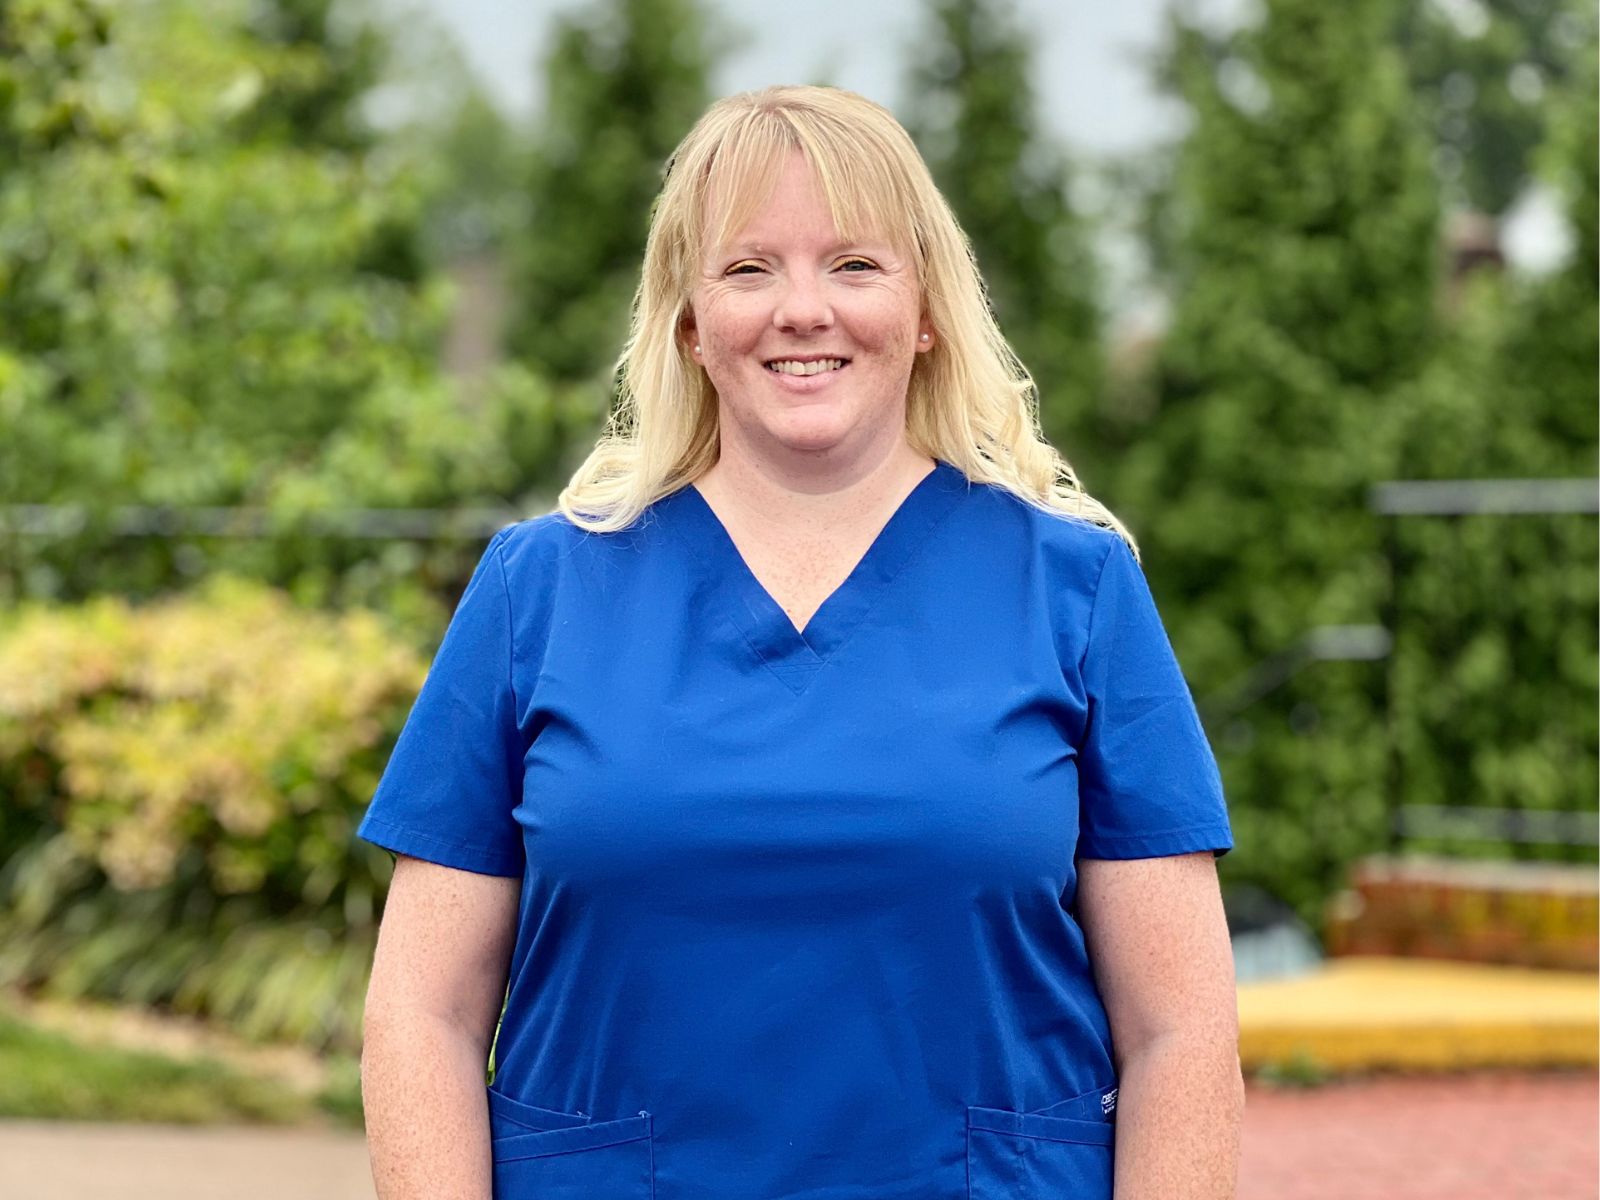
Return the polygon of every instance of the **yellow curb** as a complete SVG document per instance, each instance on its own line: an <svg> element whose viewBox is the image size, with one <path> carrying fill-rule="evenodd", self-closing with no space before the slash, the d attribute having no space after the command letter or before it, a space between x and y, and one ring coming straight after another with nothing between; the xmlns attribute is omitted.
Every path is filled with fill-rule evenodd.
<svg viewBox="0 0 1600 1200"><path fill-rule="evenodd" d="M1600 1066L1600 978L1594 973L1408 959L1354 956L1329 960L1312 973L1282 980L1241 984L1238 989L1241 1064L1247 1071L1304 1055L1331 1069L1403 1068L1450 1069L1485 1066Z"/></svg>

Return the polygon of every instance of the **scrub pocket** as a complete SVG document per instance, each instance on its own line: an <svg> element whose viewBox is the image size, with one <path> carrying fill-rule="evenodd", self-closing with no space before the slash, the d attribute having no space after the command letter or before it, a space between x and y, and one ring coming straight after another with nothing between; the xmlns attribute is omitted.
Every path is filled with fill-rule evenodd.
<svg viewBox="0 0 1600 1200"><path fill-rule="evenodd" d="M1109 1086L1029 1113L975 1106L967 1108L968 1200L1112 1200L1115 1125L1110 1117L1094 1117L1102 1096L1112 1092ZM1069 1111L1073 1116L1049 1115Z"/></svg>
<svg viewBox="0 0 1600 1200"><path fill-rule="evenodd" d="M596 1122L587 1114L559 1112L525 1104L491 1088L487 1090L490 1119L494 1200L649 1200L653 1192L653 1131L651 1114L642 1111L633 1117Z"/></svg>

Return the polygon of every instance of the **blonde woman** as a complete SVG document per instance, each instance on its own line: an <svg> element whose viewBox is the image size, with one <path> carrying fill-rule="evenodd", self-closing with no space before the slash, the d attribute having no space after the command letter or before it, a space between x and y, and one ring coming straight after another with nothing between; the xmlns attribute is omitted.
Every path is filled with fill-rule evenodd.
<svg viewBox="0 0 1600 1200"><path fill-rule="evenodd" d="M374 1174L382 1200L1112 1200L1232 1196L1242 1104L1232 963L1214 862L1233 845L1218 771L1127 533L1038 433L1032 384L992 320L967 242L903 128L880 105L829 87L779 87L717 101L673 154L654 212L622 368L625 403L552 512L499 531L472 576L359 832L398 855L367 998L363 1085Z"/></svg>

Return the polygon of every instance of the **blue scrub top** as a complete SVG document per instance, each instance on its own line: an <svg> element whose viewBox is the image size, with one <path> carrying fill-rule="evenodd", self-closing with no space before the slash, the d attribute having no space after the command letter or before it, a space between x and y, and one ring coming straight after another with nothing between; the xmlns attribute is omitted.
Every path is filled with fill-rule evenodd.
<svg viewBox="0 0 1600 1200"><path fill-rule="evenodd" d="M389 850L476 872L522 878L518 926L489 1102L496 1198L536 1200L1110 1200L1117 1087L1109 1029L1075 913L1075 856L1122 859L1232 848L1219 771L1141 570L1120 536L1073 517L1043 512L940 461L902 503L856 567L800 633L752 575L717 517L692 485L659 500L628 531L590 535L553 512L496 533L462 597L358 833Z"/></svg>

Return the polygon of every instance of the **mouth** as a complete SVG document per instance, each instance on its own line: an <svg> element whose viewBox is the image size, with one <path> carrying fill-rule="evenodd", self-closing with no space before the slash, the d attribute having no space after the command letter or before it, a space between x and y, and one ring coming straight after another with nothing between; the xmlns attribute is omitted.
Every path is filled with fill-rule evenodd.
<svg viewBox="0 0 1600 1200"><path fill-rule="evenodd" d="M848 358L834 357L820 358L790 358L767 360L764 364L765 369L772 373L797 377L805 377L836 372L845 368L850 362Z"/></svg>

